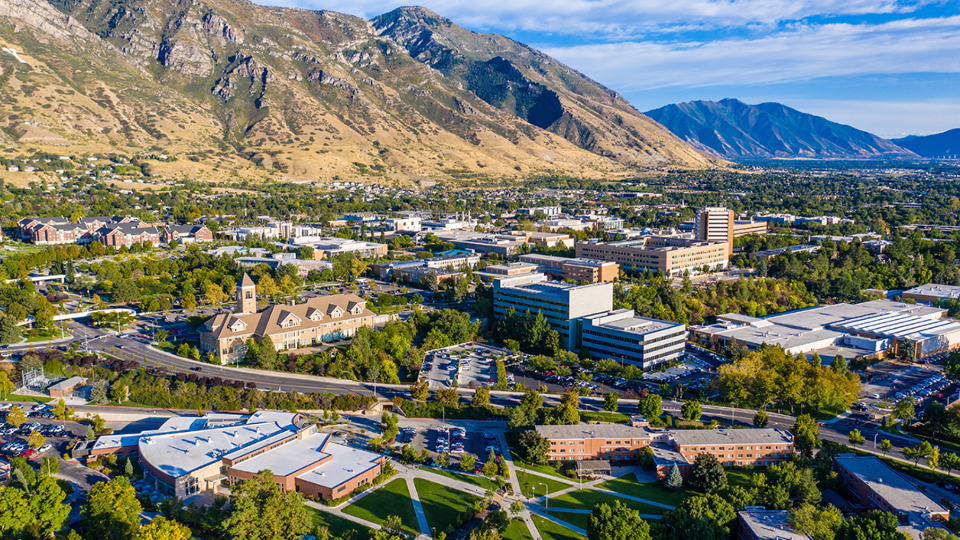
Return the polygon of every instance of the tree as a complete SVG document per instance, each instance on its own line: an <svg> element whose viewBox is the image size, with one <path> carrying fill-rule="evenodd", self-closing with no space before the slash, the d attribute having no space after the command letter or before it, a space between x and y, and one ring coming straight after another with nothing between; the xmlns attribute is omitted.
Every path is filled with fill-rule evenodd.
<svg viewBox="0 0 960 540"><path fill-rule="evenodd" d="M666 513L662 521L673 524L671 540L729 540L731 533L731 527L736 519L736 511L730 504L716 494L710 494L690 497L684 500L677 508Z"/></svg>
<svg viewBox="0 0 960 540"><path fill-rule="evenodd" d="M669 474L666 479L664 484L666 488L672 491L677 491L681 488L683 483L683 479L678 466L674 464L671 469Z"/></svg>
<svg viewBox="0 0 960 540"><path fill-rule="evenodd" d="M534 464L543 465L547 463L547 455L549 451L549 441L543 437L535 430L530 430L524 431L519 435L518 446L527 461Z"/></svg>
<svg viewBox="0 0 960 540"><path fill-rule="evenodd" d="M681 414L684 419L690 421L694 421L699 420L702 415L702 409L701 404L697 401L688 401L683 403L681 410Z"/></svg>
<svg viewBox="0 0 960 540"><path fill-rule="evenodd" d="M461 457L459 463L459 467L461 471L468 472L472 472L475 465L475 459L472 455L468 454Z"/></svg>
<svg viewBox="0 0 960 540"><path fill-rule="evenodd" d="M5 400L8 394L14 390L15 386L10 379L8 374L4 371L0 371L0 398Z"/></svg>
<svg viewBox="0 0 960 540"><path fill-rule="evenodd" d="M939 446L933 446L932 450L930 454L927 459L928 466L933 470L939 467L941 456L939 449Z"/></svg>
<svg viewBox="0 0 960 540"><path fill-rule="evenodd" d="M625 506L618 500L612 504L602 503L594 507L590 514L587 529L587 539L592 540L651 540L649 524L639 516L639 512Z"/></svg>
<svg viewBox="0 0 960 540"><path fill-rule="evenodd" d="M90 401L91 401L97 404L102 404L109 401L109 382L105 379L97 379L91 384Z"/></svg>
<svg viewBox="0 0 960 540"><path fill-rule="evenodd" d="M125 460L124 471L124 475L129 478L133 478L134 472L133 461L131 457L127 457Z"/></svg>
<svg viewBox="0 0 960 540"><path fill-rule="evenodd" d="M381 529L389 534L398 536L402 535L403 529L402 519L396 515L389 515L384 521Z"/></svg>
<svg viewBox="0 0 960 540"><path fill-rule="evenodd" d="M909 423L916 415L915 410L916 401L910 396L899 401L894 405L893 414L894 417Z"/></svg>
<svg viewBox="0 0 960 540"><path fill-rule="evenodd" d="M795 449L806 457L811 457L814 448L819 447L819 427L808 413L798 416L793 429Z"/></svg>
<svg viewBox="0 0 960 540"><path fill-rule="evenodd" d="M727 479L725 471L717 458L713 454L702 453L695 458L688 483L689 486L695 490L710 494L718 491L727 485Z"/></svg>
<svg viewBox="0 0 960 540"><path fill-rule="evenodd" d="M905 458L914 461L915 465L918 465L919 460L929 457L933 454L933 447L928 441L922 441L917 446L904 448L903 453Z"/></svg>
<svg viewBox="0 0 960 540"><path fill-rule="evenodd" d="M162 516L157 516L150 523L143 527L133 536L133 540L189 540L192 536L190 529L183 525L173 520L168 519Z"/></svg>
<svg viewBox="0 0 960 540"><path fill-rule="evenodd" d="M662 405L662 399L660 395L649 393L641 398L638 403L638 409L640 413L648 419L657 418L663 414Z"/></svg>
<svg viewBox="0 0 960 540"><path fill-rule="evenodd" d="M758 428L764 428L768 424L769 418L768 414L762 410L758 410L755 415L753 421L754 426Z"/></svg>
<svg viewBox="0 0 960 540"><path fill-rule="evenodd" d="M884 455L886 455L892 448L892 444L890 440L888 439L883 439L880 444L881 450L882 450Z"/></svg>
<svg viewBox="0 0 960 540"><path fill-rule="evenodd" d="M27 439L28 445L33 448L38 448L43 445L46 441L45 437L39 432L31 432Z"/></svg>
<svg viewBox="0 0 960 540"><path fill-rule="evenodd" d="M866 441L865 437L862 434L859 429L855 429L850 432L848 437L849 443L855 446L859 445L863 445Z"/></svg>
<svg viewBox="0 0 960 540"><path fill-rule="evenodd" d="M920 538L923 540L960 540L960 536L955 535L947 529L940 527L931 527L922 531Z"/></svg>
<svg viewBox="0 0 960 540"><path fill-rule="evenodd" d="M119 476L107 482L100 482L93 485L89 493L86 505L82 508L81 512L85 534L89 537L107 540L124 540L130 538L135 532L139 525L139 514L142 509L140 502L136 499L136 492L126 477Z"/></svg>
<svg viewBox="0 0 960 540"><path fill-rule="evenodd" d="M223 527L228 537L237 540L298 540L307 530L308 516L301 494L294 492L281 493L269 470L263 470L251 479L241 481L233 487L231 501L233 508Z"/></svg>
<svg viewBox="0 0 960 540"><path fill-rule="evenodd" d="M617 394L611 392L604 395L604 409L611 412L616 412L619 406L618 403L618 398Z"/></svg>
<svg viewBox="0 0 960 540"><path fill-rule="evenodd" d="M844 520L838 529L835 540L903 540L903 534L897 530L899 523L896 517L892 513L875 510L852 516Z"/></svg>
<svg viewBox="0 0 960 540"><path fill-rule="evenodd" d="M429 387L427 381L423 380L419 380L410 385L409 389L411 396L414 401L425 401L429 394Z"/></svg>
<svg viewBox="0 0 960 540"><path fill-rule="evenodd" d="M833 540L843 520L843 514L831 504L821 508L811 504L803 504L790 511L790 523L797 531L807 535L816 540Z"/></svg>
<svg viewBox="0 0 960 540"><path fill-rule="evenodd" d="M960 469L960 455L953 453L948 452L940 456L940 467L947 471L948 476L951 471Z"/></svg>
<svg viewBox="0 0 960 540"><path fill-rule="evenodd" d="M490 389L486 387L482 387L475 390L472 401L472 405L479 407L487 407L490 403Z"/></svg>
<svg viewBox="0 0 960 540"><path fill-rule="evenodd" d="M8 314L0 318L0 344L9 344L19 342L22 338L21 329L16 325L19 321L9 314Z"/></svg>
<svg viewBox="0 0 960 540"><path fill-rule="evenodd" d="M0 537L7 538L23 538L27 529L33 522L33 516L31 506L27 494L20 489L13 487L0 486Z"/></svg>
<svg viewBox="0 0 960 540"><path fill-rule="evenodd" d="M849 367L847 362L845 358L841 355L836 355L831 363L831 367L836 374L842 375L846 375L849 371Z"/></svg>
<svg viewBox="0 0 960 540"><path fill-rule="evenodd" d="M10 424L15 427L19 428L22 424L26 422L26 415L24 409L17 405L14 405L10 410L7 416L6 422Z"/></svg>

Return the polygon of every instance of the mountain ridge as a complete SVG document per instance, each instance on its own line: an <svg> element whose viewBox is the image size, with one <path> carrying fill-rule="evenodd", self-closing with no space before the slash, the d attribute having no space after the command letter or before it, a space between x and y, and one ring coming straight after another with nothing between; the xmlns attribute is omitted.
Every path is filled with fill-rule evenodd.
<svg viewBox="0 0 960 540"><path fill-rule="evenodd" d="M421 179L428 177L522 177L541 174L573 174L591 177L627 175L658 166L707 167L717 163L613 96L608 89L582 76L572 88L562 77L576 78L574 71L542 53L506 38L473 33L427 11L399 11L410 28L434 17L429 46L445 41L443 52L452 56L486 58L470 63L473 91L459 72L448 75L413 55L387 32L376 29L377 21L334 12L260 6L244 0L50 0L0 0L0 43L23 54L27 66L0 52L1 88L7 92L0 105L8 120L0 125L4 140L23 143L23 125L39 133L32 141L56 140L59 145L96 149L203 153L196 162L200 172L220 177L262 175L264 169L280 179L361 178ZM497 61L476 44L485 42L504 47L506 56ZM523 55L550 67L535 75ZM441 19L449 24L454 36L441 36Z"/></svg>
<svg viewBox="0 0 960 540"><path fill-rule="evenodd" d="M676 135L699 149L729 159L762 158L863 159L907 158L918 157L912 152L876 135L774 102L749 105L737 99L727 98L718 102L708 101L695 101L669 105L646 112L648 116L659 122Z"/></svg>
<svg viewBox="0 0 960 540"><path fill-rule="evenodd" d="M929 158L948 157L955 158L960 155L960 128L956 128L940 133L923 136L913 136L897 139L893 139L893 142L921 156Z"/></svg>

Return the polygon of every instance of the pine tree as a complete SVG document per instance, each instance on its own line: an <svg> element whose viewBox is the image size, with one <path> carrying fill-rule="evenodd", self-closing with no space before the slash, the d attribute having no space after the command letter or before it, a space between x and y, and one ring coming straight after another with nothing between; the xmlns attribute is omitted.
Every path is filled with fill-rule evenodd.
<svg viewBox="0 0 960 540"><path fill-rule="evenodd" d="M669 474L665 482L665 487L673 491L677 491L682 487L683 479L678 466L674 464L671 469Z"/></svg>

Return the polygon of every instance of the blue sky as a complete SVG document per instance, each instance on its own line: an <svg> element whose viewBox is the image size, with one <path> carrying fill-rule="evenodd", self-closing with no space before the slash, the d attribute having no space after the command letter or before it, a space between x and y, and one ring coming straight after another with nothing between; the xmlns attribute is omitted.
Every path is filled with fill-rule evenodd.
<svg viewBox="0 0 960 540"><path fill-rule="evenodd" d="M960 0L422 0L418 3L471 30L503 34L542 50L620 93L641 112L674 102L732 97L751 103L774 101L887 137L935 133L960 127ZM264 3L339 11L369 18L409 3L390 0L257 0Z"/></svg>

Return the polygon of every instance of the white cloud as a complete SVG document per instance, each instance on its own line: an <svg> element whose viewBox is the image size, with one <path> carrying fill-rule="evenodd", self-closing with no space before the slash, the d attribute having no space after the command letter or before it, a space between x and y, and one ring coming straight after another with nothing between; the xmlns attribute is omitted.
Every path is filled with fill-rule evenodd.
<svg viewBox="0 0 960 540"><path fill-rule="evenodd" d="M960 73L960 16L944 18L900 20L877 25L859 24L795 25L775 35L752 39L735 39L705 42L662 42L640 41L566 47L544 47L543 51L622 92L631 92L667 87L697 87L717 85L751 85L779 83L833 76L910 73Z"/></svg>
<svg viewBox="0 0 960 540"><path fill-rule="evenodd" d="M754 24L775 25L782 21L794 21L816 16L861 15L911 12L924 4L935 3L939 0L626 0L512 0L508 1L422 0L420 4L468 28L486 30L539 32L562 35L580 35L587 38L632 37L664 31L682 31L690 27L710 29L745 26ZM346 12L370 18L410 3L396 0L258 0L262 3L279 3L283 5Z"/></svg>

